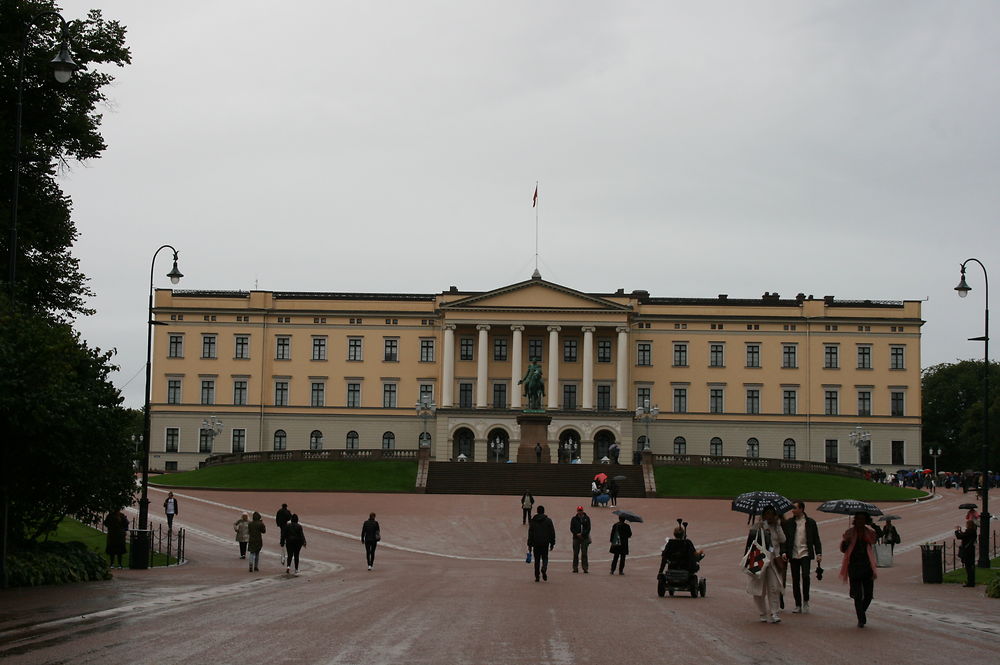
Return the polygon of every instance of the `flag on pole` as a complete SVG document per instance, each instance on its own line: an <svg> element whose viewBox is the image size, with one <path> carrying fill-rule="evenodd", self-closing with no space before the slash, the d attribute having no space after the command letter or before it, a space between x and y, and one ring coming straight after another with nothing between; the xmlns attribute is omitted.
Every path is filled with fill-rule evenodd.
<svg viewBox="0 0 1000 665"><path fill-rule="evenodd" d="M536 182L536 187L534 191L532 203L532 208L536 207L538 196L538 186Z"/></svg>

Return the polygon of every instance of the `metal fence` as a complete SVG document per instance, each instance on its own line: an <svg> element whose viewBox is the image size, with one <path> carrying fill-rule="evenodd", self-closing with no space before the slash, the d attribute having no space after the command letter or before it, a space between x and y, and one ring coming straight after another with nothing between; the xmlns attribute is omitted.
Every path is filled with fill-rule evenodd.
<svg viewBox="0 0 1000 665"><path fill-rule="evenodd" d="M839 475L863 478L866 470L857 466L802 460L790 460L774 458L758 458L738 456L724 456L676 454L652 454L654 466L696 466L742 468L766 470L798 471Z"/></svg>
<svg viewBox="0 0 1000 665"><path fill-rule="evenodd" d="M418 460L419 449L333 449L311 450L263 451L255 452L233 453L212 455L199 464L199 468L234 463L272 461L314 461L337 460Z"/></svg>
<svg viewBox="0 0 1000 665"><path fill-rule="evenodd" d="M156 554L163 554L165 559L158 563L162 566L179 565L185 562L185 550L186 532L184 528L170 529L160 522L155 525L150 521L147 529L150 533L149 561L147 563L150 568L157 564ZM130 531L138 531L138 517L130 517ZM95 525L102 533L106 533L106 529L102 523Z"/></svg>
<svg viewBox="0 0 1000 665"><path fill-rule="evenodd" d="M953 538L949 541L943 541L944 571L946 572L964 567L958 554L959 541ZM990 559L996 558L1000 552L1000 541L998 541L998 532L994 529L991 533L989 552ZM979 542L977 538L976 545L977 560L978 560Z"/></svg>

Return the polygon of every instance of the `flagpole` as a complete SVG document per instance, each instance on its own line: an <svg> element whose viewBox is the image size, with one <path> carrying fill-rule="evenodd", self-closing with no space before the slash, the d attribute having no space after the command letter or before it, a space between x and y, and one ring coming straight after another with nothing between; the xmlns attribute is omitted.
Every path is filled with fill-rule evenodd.
<svg viewBox="0 0 1000 665"><path fill-rule="evenodd" d="M537 273L538 267L538 258L539 254L538 250L539 244L539 235L538 212L537 200L538 198L538 181L536 181L536 186L533 201L533 206L535 209L535 269Z"/></svg>

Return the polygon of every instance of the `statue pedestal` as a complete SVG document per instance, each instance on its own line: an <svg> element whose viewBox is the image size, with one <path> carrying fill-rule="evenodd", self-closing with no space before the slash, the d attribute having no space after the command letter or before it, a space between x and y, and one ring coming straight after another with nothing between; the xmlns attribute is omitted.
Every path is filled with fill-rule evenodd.
<svg viewBox="0 0 1000 665"><path fill-rule="evenodd" d="M548 436L548 427L551 422L551 417L540 413L523 413L516 418L520 429L520 442L517 452L517 463L533 464L539 462L535 448L536 444L540 444L542 449L540 463L551 463L552 459Z"/></svg>

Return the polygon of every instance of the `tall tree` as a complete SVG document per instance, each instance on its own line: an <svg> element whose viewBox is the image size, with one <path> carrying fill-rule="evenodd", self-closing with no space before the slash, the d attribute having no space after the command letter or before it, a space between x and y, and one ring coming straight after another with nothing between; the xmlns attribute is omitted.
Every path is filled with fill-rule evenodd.
<svg viewBox="0 0 1000 665"><path fill-rule="evenodd" d="M13 541L34 540L48 532L68 513L87 519L131 503L135 489L132 434L135 430L135 414L123 407L120 392L109 380L109 374L117 368L111 364L111 354L88 347L67 324L33 313L19 313L0 317L0 438L3 443L2 476L8 499L8 535Z"/></svg>
<svg viewBox="0 0 1000 665"><path fill-rule="evenodd" d="M22 131L18 217L18 242L16 262L16 299L21 306L65 318L91 313L85 303L91 292L71 250L78 233L72 219L71 200L60 190L57 173L74 163L98 158L107 146L99 132L102 116L97 110L107 99L104 91L114 78L107 72L98 70L95 65L126 65L132 60L125 42L125 28L116 21L106 21L99 10L91 10L85 18L67 17L72 57L81 67L65 85L55 82L50 64L62 41L58 18L49 15L33 25L32 20L44 11L60 10L56 3L43 0L0 0L0 172L4 178L0 203L0 242L3 291L8 291L7 278L10 258L8 232L11 222L15 145L15 121L19 62L25 38Z"/></svg>
<svg viewBox="0 0 1000 665"><path fill-rule="evenodd" d="M961 471L966 469L981 470L982 461L984 362L968 361L940 364L924 369L922 375L922 407L924 455L930 447L941 448L943 452L939 462L939 469ZM1000 435L1000 365L991 362L989 366L991 393L990 402L991 468L996 468L997 448L995 443Z"/></svg>

